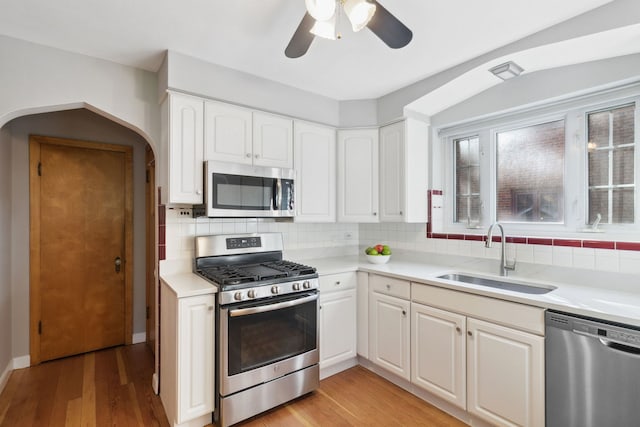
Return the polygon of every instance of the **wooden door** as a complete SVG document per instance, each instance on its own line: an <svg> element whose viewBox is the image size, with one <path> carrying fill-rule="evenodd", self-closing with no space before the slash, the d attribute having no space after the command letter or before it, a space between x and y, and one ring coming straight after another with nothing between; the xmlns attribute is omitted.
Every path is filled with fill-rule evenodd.
<svg viewBox="0 0 640 427"><path fill-rule="evenodd" d="M43 137L31 137L30 155L31 171L30 189L31 231L31 357L33 363L131 342L131 187L132 151L130 147L91 143Z"/></svg>

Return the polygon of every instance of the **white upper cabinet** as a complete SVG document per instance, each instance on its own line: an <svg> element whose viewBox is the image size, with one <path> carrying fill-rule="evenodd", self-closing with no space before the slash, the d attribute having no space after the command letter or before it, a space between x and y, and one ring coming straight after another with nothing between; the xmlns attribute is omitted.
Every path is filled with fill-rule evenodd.
<svg viewBox="0 0 640 427"><path fill-rule="evenodd" d="M338 152L337 156L338 162L338 196L337 205L338 213L337 217L339 222L378 222L378 129L356 129L352 130L338 130Z"/></svg>
<svg viewBox="0 0 640 427"><path fill-rule="evenodd" d="M428 124L412 118L408 118L403 121L380 128L380 220L388 222L406 222L419 223L427 221L427 195L429 174L428 161Z"/></svg>
<svg viewBox="0 0 640 427"><path fill-rule="evenodd" d="M405 205L405 171L404 146L405 142L404 129L404 122L400 122L380 128L380 173L379 177L380 197L380 221L391 222L400 222L405 221L403 217Z"/></svg>
<svg viewBox="0 0 640 427"><path fill-rule="evenodd" d="M171 203L198 204L203 203L203 100L198 98L180 94L170 93L168 97L168 107L163 112L168 123L168 131L163 139L166 147L165 151L167 158L163 163L167 169L161 180L167 188L163 192L163 203Z"/></svg>
<svg viewBox="0 0 640 427"><path fill-rule="evenodd" d="M205 160L213 160L260 166L287 168L293 168L293 131L292 120L231 105L207 100L205 104L204 137L204 154Z"/></svg>
<svg viewBox="0 0 640 427"><path fill-rule="evenodd" d="M285 168L293 169L293 123L290 119L263 113L253 112L253 148L252 152L254 165L263 166Z"/></svg>
<svg viewBox="0 0 640 427"><path fill-rule="evenodd" d="M252 148L252 114L251 110L246 109L222 103L207 101L205 103L204 154L205 160L213 160L247 164L251 165L253 161Z"/></svg>
<svg viewBox="0 0 640 427"><path fill-rule="evenodd" d="M294 153L296 176L296 222L335 222L336 218L336 132L334 128L296 121L294 125Z"/></svg>

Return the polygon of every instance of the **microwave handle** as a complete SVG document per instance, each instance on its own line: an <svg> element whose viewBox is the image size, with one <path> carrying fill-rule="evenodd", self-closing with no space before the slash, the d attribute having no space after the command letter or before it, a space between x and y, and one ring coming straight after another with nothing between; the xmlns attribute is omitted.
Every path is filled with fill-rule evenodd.
<svg viewBox="0 0 640 427"><path fill-rule="evenodd" d="M275 179L273 185L273 210L279 210L280 208L281 203L282 199L282 190L281 179Z"/></svg>

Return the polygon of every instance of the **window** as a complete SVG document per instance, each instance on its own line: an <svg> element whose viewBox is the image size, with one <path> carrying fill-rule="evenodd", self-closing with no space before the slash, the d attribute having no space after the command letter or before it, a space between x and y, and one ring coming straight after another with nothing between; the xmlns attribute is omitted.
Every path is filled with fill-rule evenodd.
<svg viewBox="0 0 640 427"><path fill-rule="evenodd" d="M478 135L454 140L455 174L455 217L454 222L460 222L465 223L469 226L476 225L480 222L480 209L481 205L480 192L480 148Z"/></svg>
<svg viewBox="0 0 640 427"><path fill-rule="evenodd" d="M497 181L497 220L505 222L563 222L563 200L565 132L564 119L496 133Z"/></svg>
<svg viewBox="0 0 640 427"><path fill-rule="evenodd" d="M611 92L599 92L525 107L436 130L441 138L441 145L433 145L433 158L443 160L432 163L434 188L442 186L444 197L443 231L449 233L467 233L469 229L485 230L494 221L505 222L510 234L525 236L561 236L588 239L599 239L605 236L590 234L595 230L607 233L611 239L640 239L640 187L635 182L640 170L640 150L636 149L638 135L635 128L640 122L640 82Z"/></svg>
<svg viewBox="0 0 640 427"><path fill-rule="evenodd" d="M623 223L633 223L635 215L634 209L635 199L635 134L634 130L635 118L635 103L602 111L587 114L588 150L588 222L592 223L599 219L604 223L612 224Z"/></svg>

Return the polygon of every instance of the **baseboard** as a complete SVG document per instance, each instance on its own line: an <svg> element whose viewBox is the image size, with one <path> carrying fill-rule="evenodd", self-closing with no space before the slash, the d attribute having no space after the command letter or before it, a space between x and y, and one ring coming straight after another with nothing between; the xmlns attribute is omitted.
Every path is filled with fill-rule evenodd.
<svg viewBox="0 0 640 427"><path fill-rule="evenodd" d="M13 369L21 369L25 368L30 367L30 355L25 355L27 356L22 356L14 358L13 361Z"/></svg>
<svg viewBox="0 0 640 427"><path fill-rule="evenodd" d="M136 344L146 342L146 332L141 332L139 333L134 333L132 337L132 344Z"/></svg>
<svg viewBox="0 0 640 427"><path fill-rule="evenodd" d="M13 364L11 359L8 364L0 376L0 393L3 391L8 381L10 375L13 370Z"/></svg>
<svg viewBox="0 0 640 427"><path fill-rule="evenodd" d="M18 369L26 368L30 366L30 355L18 357L10 359L6 367L0 376L0 393L3 391L8 381L10 375L13 370Z"/></svg>
<svg viewBox="0 0 640 427"><path fill-rule="evenodd" d="M157 395L159 394L159 390L158 375L159 374L155 373L152 376L152 388L155 394Z"/></svg>
<svg viewBox="0 0 640 427"><path fill-rule="evenodd" d="M358 365L358 359L355 357L349 359L335 364L327 367L320 367L320 379L322 380L343 371L352 367Z"/></svg>

